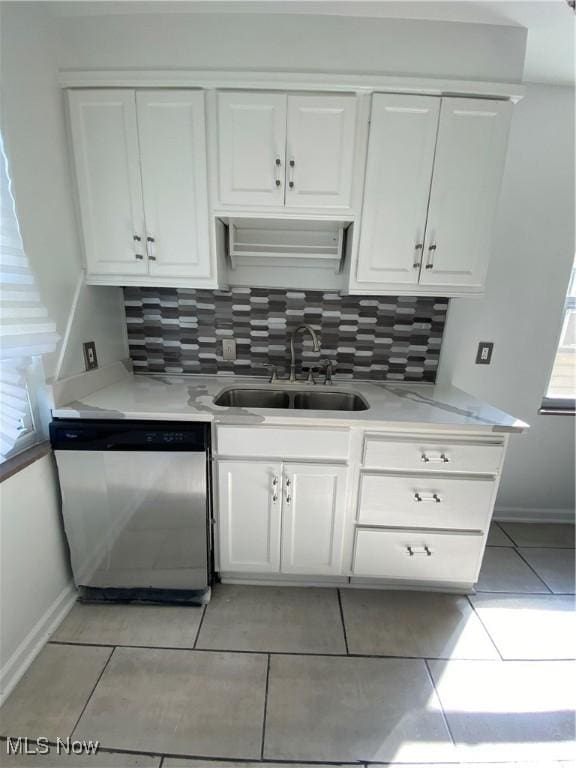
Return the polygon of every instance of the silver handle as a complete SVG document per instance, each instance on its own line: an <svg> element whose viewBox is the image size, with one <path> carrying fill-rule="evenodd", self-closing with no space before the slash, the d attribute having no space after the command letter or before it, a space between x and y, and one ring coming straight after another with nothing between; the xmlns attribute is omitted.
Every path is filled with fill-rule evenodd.
<svg viewBox="0 0 576 768"><path fill-rule="evenodd" d="M424 545L425 546L406 546L407 554L411 557L417 555L424 555L428 557L432 555L432 551L430 550L428 546Z"/></svg>
<svg viewBox="0 0 576 768"><path fill-rule="evenodd" d="M423 496L418 492L414 492L414 500L417 502L428 502L441 503L441 498L436 492L429 496Z"/></svg>
<svg viewBox="0 0 576 768"><path fill-rule="evenodd" d="M272 482L272 501L275 503L278 499L278 495L277 491L278 487L278 483L279 481L277 476L274 476Z"/></svg>
<svg viewBox="0 0 576 768"><path fill-rule="evenodd" d="M416 269L421 266L421 252L423 248L423 243L417 243L415 246L415 253L414 257L413 268Z"/></svg>
<svg viewBox="0 0 576 768"><path fill-rule="evenodd" d="M428 456L426 453L422 453L421 457L421 461L425 463L450 463L450 458L443 452L437 457L432 456Z"/></svg>
<svg viewBox="0 0 576 768"><path fill-rule="evenodd" d="M280 171L281 167L281 161L280 157L276 157L275 162L275 167L274 171L275 175L275 186L279 188L281 185Z"/></svg>
<svg viewBox="0 0 576 768"><path fill-rule="evenodd" d="M146 241L147 239L147 253L149 261L156 261L156 257L154 253L154 248L155 240L152 236L147 236Z"/></svg>
<svg viewBox="0 0 576 768"><path fill-rule="evenodd" d="M433 261L435 253L437 247L436 244L433 244L429 246L428 251L428 256L427 260L426 269L433 269L434 263L433 265Z"/></svg>
<svg viewBox="0 0 576 768"><path fill-rule="evenodd" d="M291 503L291 498L292 498L288 489L291 485L291 480L287 477L286 476L285 484L287 489L286 496L286 503Z"/></svg>
<svg viewBox="0 0 576 768"><path fill-rule="evenodd" d="M289 182L289 187L290 189L294 189L295 185L294 180L294 175L295 161L296 160L292 159L289 162L290 171Z"/></svg>
<svg viewBox="0 0 576 768"><path fill-rule="evenodd" d="M141 238L139 235L135 234L134 233L133 238L133 239L135 243L139 243L141 242ZM136 260L143 260L144 256L140 253L135 253L134 255Z"/></svg>

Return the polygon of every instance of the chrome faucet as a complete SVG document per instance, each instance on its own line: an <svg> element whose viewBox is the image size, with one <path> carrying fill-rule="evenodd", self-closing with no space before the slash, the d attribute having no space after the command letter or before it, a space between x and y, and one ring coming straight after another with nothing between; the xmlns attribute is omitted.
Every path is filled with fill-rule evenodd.
<svg viewBox="0 0 576 768"><path fill-rule="evenodd" d="M289 382L293 384L296 380L296 375L295 352L294 341L297 334L303 332L308 332L312 338L314 352L319 353L320 351L320 347L317 336L313 328L308 325L302 325L297 327L291 335L290 341L291 361Z"/></svg>

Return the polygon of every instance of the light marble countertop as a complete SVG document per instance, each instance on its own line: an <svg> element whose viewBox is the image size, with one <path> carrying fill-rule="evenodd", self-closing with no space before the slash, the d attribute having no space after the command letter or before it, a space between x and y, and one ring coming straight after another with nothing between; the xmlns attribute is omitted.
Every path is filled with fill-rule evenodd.
<svg viewBox="0 0 576 768"><path fill-rule="evenodd" d="M302 382L295 384L279 381L272 385L263 382L261 378L193 375L183 376L126 374L122 379L71 402L53 408L53 416L57 418L212 421L225 424L289 424L351 426L361 426L369 428L405 428L414 424L423 428L458 429L494 432L520 432L528 428L527 424L454 387L429 384L394 382L368 382L335 380L332 385L319 384L313 387ZM362 396L370 406L368 410L347 412L314 410L241 408L215 406L213 400L222 390L241 387L271 389L355 392Z"/></svg>

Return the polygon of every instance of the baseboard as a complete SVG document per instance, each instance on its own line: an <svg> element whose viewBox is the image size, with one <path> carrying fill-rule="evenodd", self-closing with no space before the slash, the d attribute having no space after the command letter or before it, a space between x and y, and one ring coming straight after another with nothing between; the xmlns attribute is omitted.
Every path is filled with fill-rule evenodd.
<svg viewBox="0 0 576 768"><path fill-rule="evenodd" d="M63 620L76 601L77 593L74 586L71 582L47 609L39 620L0 670L0 706L9 695L42 649L53 632Z"/></svg>
<svg viewBox="0 0 576 768"><path fill-rule="evenodd" d="M519 508L511 507L496 507L493 518L495 521L508 522L537 522L560 523L567 523L574 522L576 513L573 509L551 508L546 509L542 508L531 508L523 507Z"/></svg>

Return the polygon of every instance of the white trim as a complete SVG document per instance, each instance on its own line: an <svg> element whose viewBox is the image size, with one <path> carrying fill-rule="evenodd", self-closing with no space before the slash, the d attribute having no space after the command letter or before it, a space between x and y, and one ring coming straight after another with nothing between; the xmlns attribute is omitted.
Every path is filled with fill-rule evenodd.
<svg viewBox="0 0 576 768"><path fill-rule="evenodd" d="M32 628L0 670L0 705L4 702L43 648L51 635L63 620L76 602L77 593L71 581L62 591Z"/></svg>
<svg viewBox="0 0 576 768"><path fill-rule="evenodd" d="M134 88L139 87L178 87L211 89L218 88L241 88L277 90L325 91L368 93L377 91L401 93L413 93L442 96L451 95L506 99L516 103L522 99L526 92L525 86L515 83L490 82L441 78L418 78L393 75L330 73L306 73L275 71L258 72L244 71L179 69L155 70L102 70L62 69L59 74L60 85L65 88L106 87Z"/></svg>
<svg viewBox="0 0 576 768"><path fill-rule="evenodd" d="M522 507L496 507L493 517L494 521L505 522L526 522L531 523L535 522L558 523L574 522L576 513L573 509L567 508L544 508L540 507L536 508Z"/></svg>

